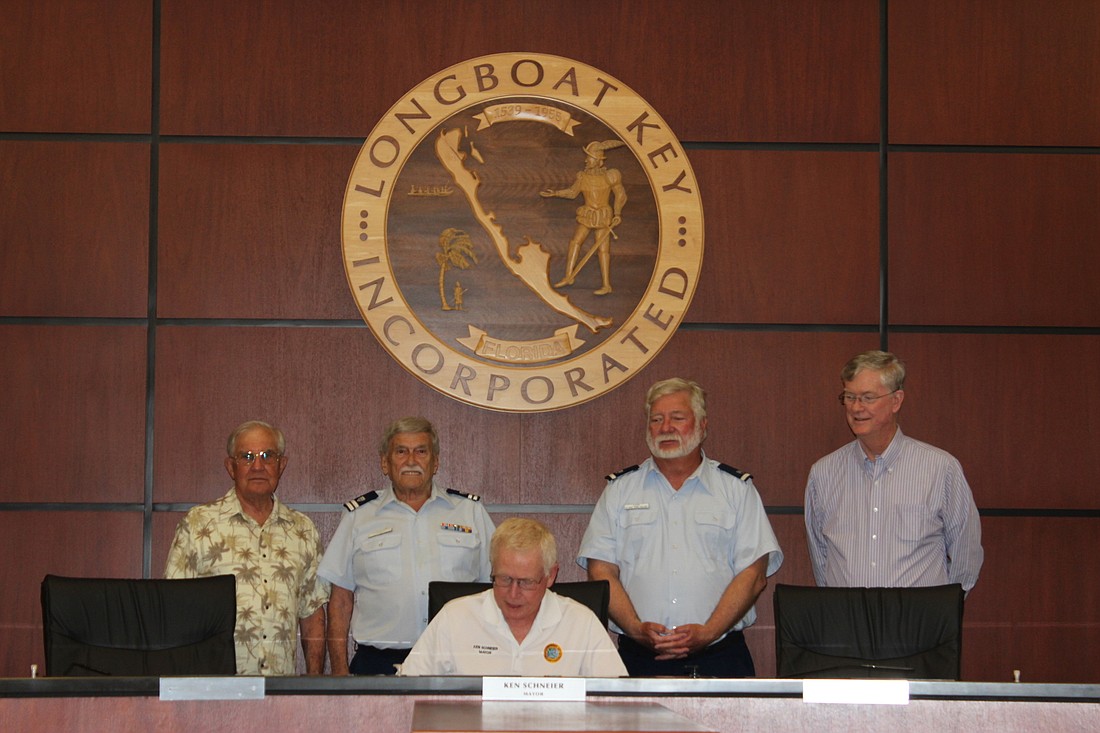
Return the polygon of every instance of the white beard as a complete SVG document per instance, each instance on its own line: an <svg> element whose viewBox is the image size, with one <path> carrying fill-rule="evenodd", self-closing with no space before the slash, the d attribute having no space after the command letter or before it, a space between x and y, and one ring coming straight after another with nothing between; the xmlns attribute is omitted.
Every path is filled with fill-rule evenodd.
<svg viewBox="0 0 1100 733"><path fill-rule="evenodd" d="M678 435L663 435L655 438L650 432L646 431L646 443L652 455L657 458L670 460L684 457L694 452L701 444L705 438L705 434L698 424L695 429L685 440ZM671 437L676 437L678 445L671 448L661 448L658 443Z"/></svg>

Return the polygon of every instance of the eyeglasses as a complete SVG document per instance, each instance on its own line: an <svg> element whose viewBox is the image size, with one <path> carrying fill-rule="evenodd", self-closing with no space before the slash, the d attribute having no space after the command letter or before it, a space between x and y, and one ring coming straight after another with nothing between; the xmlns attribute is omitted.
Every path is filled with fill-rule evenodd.
<svg viewBox="0 0 1100 733"><path fill-rule="evenodd" d="M234 460L239 464L244 465L252 465L258 457L263 464L271 464L282 456L276 450L265 450L260 452L246 451L233 456Z"/></svg>
<svg viewBox="0 0 1100 733"><path fill-rule="evenodd" d="M514 578L510 576L502 575L492 575L491 580L493 585L498 588L509 588L514 584L518 586L520 590L528 591L537 588L543 581L545 577L537 579L527 578Z"/></svg>
<svg viewBox="0 0 1100 733"><path fill-rule="evenodd" d="M864 406L868 406L880 399L891 395L899 390L895 390L881 395L874 395L867 393L858 395L848 392L843 392L838 395L838 401L843 405L852 405L858 402Z"/></svg>

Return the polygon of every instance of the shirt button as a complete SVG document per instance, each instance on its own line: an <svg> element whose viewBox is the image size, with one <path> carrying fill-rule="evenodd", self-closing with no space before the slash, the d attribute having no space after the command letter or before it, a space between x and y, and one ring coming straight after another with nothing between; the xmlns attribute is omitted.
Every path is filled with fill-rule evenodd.
<svg viewBox="0 0 1100 733"><path fill-rule="evenodd" d="M879 510L879 508L874 506L873 511L877 513Z"/></svg>
<svg viewBox="0 0 1100 733"><path fill-rule="evenodd" d="M877 535L872 535L872 539L875 540L877 539Z"/></svg>

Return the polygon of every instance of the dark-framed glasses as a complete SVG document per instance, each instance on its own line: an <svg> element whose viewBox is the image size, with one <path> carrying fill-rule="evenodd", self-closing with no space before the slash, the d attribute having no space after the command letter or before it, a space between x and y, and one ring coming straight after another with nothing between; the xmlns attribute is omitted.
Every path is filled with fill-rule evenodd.
<svg viewBox="0 0 1100 733"><path fill-rule="evenodd" d="M520 590L532 590L538 587L545 578L534 579L530 578L515 578L505 575L492 575L491 580L494 587L501 588L509 588L514 584L518 586Z"/></svg>
<svg viewBox="0 0 1100 733"><path fill-rule="evenodd" d="M265 450L260 452L248 451L242 452L235 455L234 459L238 464L247 465L251 465L258 459L264 464L271 464L282 456L276 450Z"/></svg>
<svg viewBox="0 0 1100 733"><path fill-rule="evenodd" d="M847 391L843 392L838 395L838 400L840 404L848 406L853 405L857 402L864 406L868 406L883 398L891 395L897 392L898 390L879 395L874 395L870 393L856 394Z"/></svg>

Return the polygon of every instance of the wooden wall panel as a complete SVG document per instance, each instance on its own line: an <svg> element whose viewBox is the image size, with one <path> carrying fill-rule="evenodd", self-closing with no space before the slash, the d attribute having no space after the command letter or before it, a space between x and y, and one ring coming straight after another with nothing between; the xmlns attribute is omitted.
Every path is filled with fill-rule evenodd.
<svg viewBox="0 0 1100 733"><path fill-rule="evenodd" d="M891 347L910 367L900 421L906 433L947 450L961 461L979 507L1095 509L1100 506L1091 476L1095 462L1094 446L1100 445L1100 390L1095 386L1100 354L1100 338L1095 336L936 334L897 334L891 337Z"/></svg>
<svg viewBox="0 0 1100 733"><path fill-rule="evenodd" d="M890 156L890 312L892 321L905 324L1043 326L1100 326L1100 301L1096 296L1096 284L1100 279L1100 206L1100 157L1081 155L1032 155L897 153Z"/></svg>
<svg viewBox="0 0 1100 733"><path fill-rule="evenodd" d="M341 203L358 146L252 145L198 145L170 144L161 147L158 282L158 316L173 318L359 318L344 272L340 233Z"/></svg>
<svg viewBox="0 0 1100 733"><path fill-rule="evenodd" d="M1100 662L1094 652L1100 642L1100 563L1096 550L1096 519L1080 518L1034 517L984 517L982 524L986 558L979 581L966 600L963 671L965 680L1010 681L1013 669L1021 669L1024 682L1100 682Z"/></svg>
<svg viewBox="0 0 1100 733"><path fill-rule="evenodd" d="M141 502L143 494L145 391L145 328L134 326L98 326L0 325L0 382L7 386L0 393L0 440L9 456L0 463L0 502Z"/></svg>
<svg viewBox="0 0 1100 733"><path fill-rule="evenodd" d="M850 439L835 401L840 366L853 354L875 345L868 335L681 332L644 373L595 402L567 411L530 416L485 412L445 397L414 381L382 351L366 329L240 328L166 327L159 329L154 482L157 502L200 501L216 487L228 487L222 464L225 436L244 419L266 416L287 430L291 460L283 484L295 487L292 502L341 502L382 481L375 444L386 422L405 414L423 414L435 423L442 440L441 480L445 485L480 493L488 503L592 504L602 490L606 473L646 458L641 411L645 390L656 380L677 374L698 379L710 393L708 450L717 458L754 472L767 505L801 505L806 475L813 461ZM240 354L267 355L268 370L240 372ZM771 362L799 366L776 372L760 366ZM777 420L775 415L799 415L797 420ZM703 358L720 353L724 359Z"/></svg>
<svg viewBox="0 0 1100 733"><path fill-rule="evenodd" d="M625 385L593 403L563 412L532 417L525 426L522 460L524 476L540 477L550 489L537 493L533 488L522 495L525 502L594 503L603 489L605 474L643 461L648 455L644 442L644 402L646 389L658 380L678 375L697 380L708 392L708 455L752 473L766 506L802 506L807 475L812 462L851 439L835 396L840 390L839 369L854 354L876 345L872 334L713 332L680 331L649 367Z"/></svg>
<svg viewBox="0 0 1100 733"><path fill-rule="evenodd" d="M1038 4L1028 0L892 0L889 4L889 129L892 144L1100 146L1100 73L1100 5L1090 0L1055 0Z"/></svg>
<svg viewBox="0 0 1100 733"><path fill-rule="evenodd" d="M5 193L0 199L0 228L3 232L3 245L0 249L0 316L62 316L144 317L147 311L149 206L149 148L147 144L0 140L0 187Z"/></svg>
<svg viewBox="0 0 1100 733"><path fill-rule="evenodd" d="M599 67L636 90L663 114L682 139L869 142L878 137L878 3L874 0L802 0L775 5L741 2L601 3L597 19L589 3L573 0L523 4L428 0L414 4L341 2L232 3L167 0L162 5L163 133L175 134L363 136L405 91L439 70L480 55L520 50L564 56ZM226 87L235 90L232 105L223 100Z"/></svg>
<svg viewBox="0 0 1100 733"><path fill-rule="evenodd" d="M46 574L80 577L141 577L142 521L140 513L67 511L0 511L0 536L4 536L5 560L0 565L0 586L5 589L5 601L0 608L0 677L29 677L31 663L38 664L39 675L44 673L44 658L40 593L41 583Z"/></svg>
<svg viewBox="0 0 1100 733"><path fill-rule="evenodd" d="M494 50L514 50L519 39L496 17L500 10L477 2L363 3L352 0L336 0L319 4L303 0L275 4L255 1L225 3L214 0L164 0L162 13L163 131L171 134L364 136L403 93L439 69ZM234 89L234 104L224 104L224 89ZM523 9L515 5L506 18L513 21Z"/></svg>
<svg viewBox="0 0 1100 733"><path fill-rule="evenodd" d="M36 0L32 2L6 2L3 6L3 22L0 26L0 79L0 131L130 133L150 131L153 6L148 0Z"/></svg>
<svg viewBox="0 0 1100 733"><path fill-rule="evenodd" d="M504 416L472 408L442 395L416 381L382 350L365 326L360 328L161 328L158 333L155 484L157 502L206 501L213 491L228 489L223 462L226 436L243 420L255 418L267 419L285 429L290 461L282 482L290 502L343 502L382 481L377 445L385 426L395 418L419 414L433 420L441 437L441 483L486 495L486 502L513 502L522 466L516 459L519 436L501 427Z"/></svg>
<svg viewBox="0 0 1100 733"><path fill-rule="evenodd" d="M637 91L658 110L682 140L702 141L813 142L872 142L878 137L879 83L878 0L800 0L766 4L743 0L683 0L655 3L601 2L598 16L609 32L594 34L592 5L582 0L525 4L524 28L536 29L519 47L575 58L604 69Z"/></svg>
<svg viewBox="0 0 1100 733"><path fill-rule="evenodd" d="M787 151L692 151L691 158L702 194L706 227L703 275L687 319L694 322L773 323L877 323L879 294L878 156L870 153Z"/></svg>

